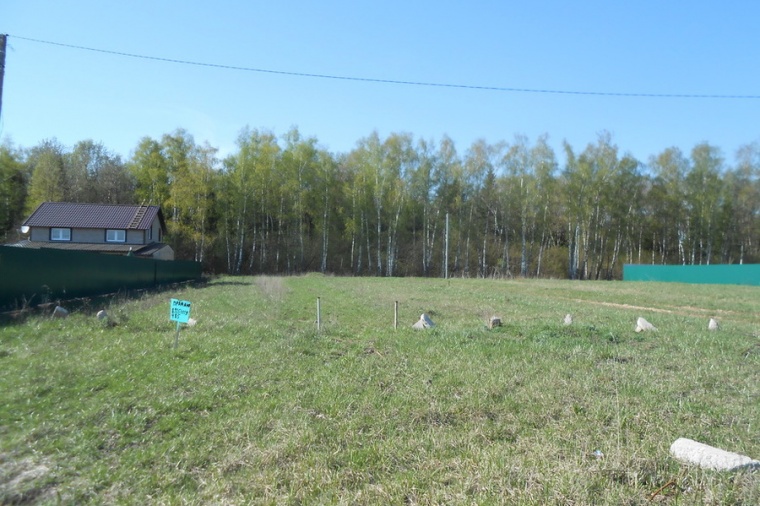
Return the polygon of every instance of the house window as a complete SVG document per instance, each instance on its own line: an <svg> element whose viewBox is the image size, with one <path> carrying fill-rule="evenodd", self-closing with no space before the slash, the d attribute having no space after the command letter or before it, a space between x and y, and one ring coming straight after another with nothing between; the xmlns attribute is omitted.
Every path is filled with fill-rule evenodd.
<svg viewBox="0 0 760 506"><path fill-rule="evenodd" d="M50 241L71 241L71 228L50 228Z"/></svg>
<svg viewBox="0 0 760 506"><path fill-rule="evenodd" d="M126 242L126 230L120 230L108 229L106 232L106 242Z"/></svg>

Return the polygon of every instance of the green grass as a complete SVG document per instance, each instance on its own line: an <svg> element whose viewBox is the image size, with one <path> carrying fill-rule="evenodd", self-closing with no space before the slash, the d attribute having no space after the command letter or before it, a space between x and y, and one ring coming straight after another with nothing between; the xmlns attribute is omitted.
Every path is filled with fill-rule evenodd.
<svg viewBox="0 0 760 506"><path fill-rule="evenodd" d="M40 316L0 328L0 503L139 504L745 504L760 504L760 473L718 473L682 465L668 456L671 442L686 437L760 459L760 290L755 287L603 282L340 278L310 275L291 278L220 278L207 285L112 302L108 308L118 326L104 327L93 315L100 307L83 307L63 321ZM190 299L197 325L181 330L178 349L174 349L175 326L168 320L169 298ZM422 312L430 314L437 327L421 332L410 328ZM641 315L660 329L656 333L634 333L636 318ZM500 315L505 325L489 332L485 320ZM707 331L707 320L714 315L722 322L721 331ZM322 304L322 331L315 329L317 296ZM399 329L393 330L393 301L399 301ZM571 327L561 324L566 312L575 316ZM651 501L650 495L673 480Z"/></svg>

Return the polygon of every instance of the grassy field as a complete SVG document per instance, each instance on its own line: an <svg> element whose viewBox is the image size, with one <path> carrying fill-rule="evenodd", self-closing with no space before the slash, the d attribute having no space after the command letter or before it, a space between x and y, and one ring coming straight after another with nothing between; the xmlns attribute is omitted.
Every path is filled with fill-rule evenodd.
<svg viewBox="0 0 760 506"><path fill-rule="evenodd" d="M95 303L74 310L67 320L36 315L0 328L0 504L102 504L628 504L760 504L760 473L717 473L683 465L669 457L669 446L680 436L760 459L760 289L755 287L606 282L340 278L310 275L301 277L220 278L203 285L109 302L107 309L117 325L109 328L95 318ZM174 350L175 327L168 319L170 297L190 300L197 325L182 329ZM411 326L425 311L437 327L415 332ZM657 332L634 333L639 315L659 327ZM503 318L504 326L488 331L485 320L494 314ZM721 321L720 331L707 331L710 316ZM321 303L321 331L315 325L317 296ZM399 328L394 330L394 300L399 302ZM573 325L562 325L566 313L573 314Z"/></svg>

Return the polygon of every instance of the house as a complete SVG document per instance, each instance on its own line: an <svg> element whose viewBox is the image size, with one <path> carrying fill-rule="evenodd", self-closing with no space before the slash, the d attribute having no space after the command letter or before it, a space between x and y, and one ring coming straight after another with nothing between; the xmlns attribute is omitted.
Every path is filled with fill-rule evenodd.
<svg viewBox="0 0 760 506"><path fill-rule="evenodd" d="M166 260L174 260L174 252L170 246L161 242L166 232L166 225L160 206L94 204L84 203L46 202L39 205L29 218L22 224L21 232L29 235L27 240L20 241L16 246L28 248L48 248L87 251L114 254L131 255Z"/></svg>

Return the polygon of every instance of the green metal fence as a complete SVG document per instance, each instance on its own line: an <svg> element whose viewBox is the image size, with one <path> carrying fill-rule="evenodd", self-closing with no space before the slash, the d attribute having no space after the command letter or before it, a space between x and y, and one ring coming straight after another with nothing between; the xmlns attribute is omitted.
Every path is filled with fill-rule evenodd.
<svg viewBox="0 0 760 506"><path fill-rule="evenodd" d="M85 252L44 249L35 250L4 246L0 246L0 308L8 310L28 304L35 305L44 302L118 292L118 291L151 288L164 284L200 279L202 275L201 264L197 262L159 260Z"/></svg>
<svg viewBox="0 0 760 506"><path fill-rule="evenodd" d="M760 264L700 265L652 265L626 264L623 268L623 281L656 281L690 283L711 284L731 284L760 286Z"/></svg>

